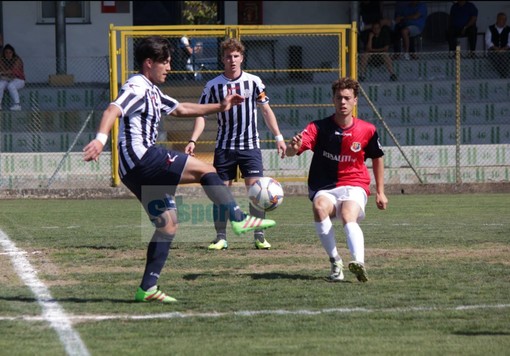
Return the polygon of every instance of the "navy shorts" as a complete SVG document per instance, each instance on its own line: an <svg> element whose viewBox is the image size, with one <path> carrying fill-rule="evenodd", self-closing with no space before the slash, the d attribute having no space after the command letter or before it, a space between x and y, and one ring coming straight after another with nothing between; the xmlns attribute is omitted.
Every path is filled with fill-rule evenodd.
<svg viewBox="0 0 510 356"><path fill-rule="evenodd" d="M237 174L237 168L239 167L243 178L252 177L263 177L263 172L262 155L260 149L241 150L237 150L216 148L214 156L214 165L220 178L224 181L232 180L236 178Z"/></svg>
<svg viewBox="0 0 510 356"><path fill-rule="evenodd" d="M143 193L148 192L153 196L160 196L164 199L169 195L174 195L189 156L183 152L173 151L160 146L151 146L144 155L138 165L132 170L122 177L122 181L129 190L143 203L147 197L142 197Z"/></svg>

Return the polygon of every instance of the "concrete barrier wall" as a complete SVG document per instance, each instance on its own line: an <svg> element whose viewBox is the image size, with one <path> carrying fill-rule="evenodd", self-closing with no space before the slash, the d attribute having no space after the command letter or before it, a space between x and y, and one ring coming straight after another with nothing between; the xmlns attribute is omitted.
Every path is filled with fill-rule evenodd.
<svg viewBox="0 0 510 356"><path fill-rule="evenodd" d="M64 153L33 153L29 155L20 153L3 153L0 158L0 189L39 188L47 188L51 180L50 188L68 188L66 189L93 187L111 187L111 157L109 152L104 152L98 162L83 162L82 152L72 152L63 161ZM415 184L419 182L414 171L418 173L424 183L456 183L456 153L455 146L411 146L403 148L403 153L396 147L385 147L385 179L388 184ZM460 153L462 183L479 183L510 182L510 144L498 145L466 145L461 147ZM303 180L307 177L312 155L308 150L304 155L280 159L274 149L263 150L266 175L280 178L284 180ZM370 171L371 161L367 160Z"/></svg>

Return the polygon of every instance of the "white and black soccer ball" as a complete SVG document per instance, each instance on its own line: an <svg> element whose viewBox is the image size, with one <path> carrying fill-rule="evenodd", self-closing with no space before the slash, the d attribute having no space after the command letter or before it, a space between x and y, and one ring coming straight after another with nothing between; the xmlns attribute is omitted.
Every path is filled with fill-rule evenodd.
<svg viewBox="0 0 510 356"><path fill-rule="evenodd" d="M275 209L282 204L284 196L283 189L281 185L276 179L269 177L263 177L254 182L250 187L248 191L248 196L253 205L258 209L264 211L271 211Z"/></svg>

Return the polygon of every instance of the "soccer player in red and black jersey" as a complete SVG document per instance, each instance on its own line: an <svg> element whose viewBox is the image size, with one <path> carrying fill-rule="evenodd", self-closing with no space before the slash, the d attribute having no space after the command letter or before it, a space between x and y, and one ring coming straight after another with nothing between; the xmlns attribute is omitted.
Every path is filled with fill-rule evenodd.
<svg viewBox="0 0 510 356"><path fill-rule="evenodd" d="M307 150L313 150L313 155L308 178L309 197L313 204L314 219L317 233L325 250L330 258L331 266L330 281L343 281L343 262L337 251L335 233L330 218L338 217L342 221L352 261L347 266L360 282L368 281L364 258L364 236L358 222L365 218L365 208L370 191L371 178L365 163L367 158L371 158L376 189L376 206L382 210L386 209L388 201L384 191L384 173L383 154L376 129L374 125L353 116L353 110L357 104L359 87L359 83L351 78L342 78L332 83L332 90L335 113L326 118L310 122L302 132L294 136L288 144L286 153L288 157L300 154Z"/></svg>

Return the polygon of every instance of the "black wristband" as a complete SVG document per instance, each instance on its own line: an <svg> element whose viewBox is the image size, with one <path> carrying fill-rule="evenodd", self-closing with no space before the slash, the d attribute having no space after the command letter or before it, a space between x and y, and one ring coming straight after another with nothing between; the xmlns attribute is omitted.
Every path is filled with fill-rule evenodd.
<svg viewBox="0 0 510 356"><path fill-rule="evenodd" d="M188 143L194 143L196 146L196 141L193 140L189 140Z"/></svg>

